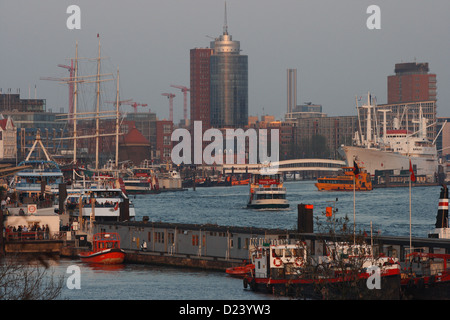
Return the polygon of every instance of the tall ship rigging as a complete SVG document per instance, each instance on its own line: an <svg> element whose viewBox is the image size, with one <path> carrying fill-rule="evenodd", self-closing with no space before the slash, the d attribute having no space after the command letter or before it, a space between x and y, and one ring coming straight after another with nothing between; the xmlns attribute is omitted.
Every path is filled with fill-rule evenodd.
<svg viewBox="0 0 450 320"><path fill-rule="evenodd" d="M73 139L73 165L77 166L77 140L82 139L95 139L95 167L90 169L95 172L95 179L89 179L84 175L80 175L73 169L73 180L67 192L67 197L63 200L67 209L72 213L71 216L81 219L119 221L126 220L133 220L135 216L134 206L126 194L125 189L118 186L118 139L121 134L119 131L119 120L120 116L119 109L120 104L119 97L119 72L117 68L117 88L115 106L115 110L100 111L100 83L104 81L112 81L111 74L100 74L101 48L99 38L98 43L97 72L95 75L83 76L78 75L78 42L76 45L76 50L74 62L74 75L67 79L66 83L73 83L74 87L73 94L73 112L72 109L66 119L73 125L73 133L72 137L62 139ZM100 162L99 157L99 153L100 137L115 136L115 153L114 176L103 179L102 170L99 166ZM93 112L88 112L82 113L78 112L78 83L96 83L96 110ZM79 135L77 129L77 122L86 119L95 119L95 134ZM100 118L115 118L115 133L100 133Z"/></svg>

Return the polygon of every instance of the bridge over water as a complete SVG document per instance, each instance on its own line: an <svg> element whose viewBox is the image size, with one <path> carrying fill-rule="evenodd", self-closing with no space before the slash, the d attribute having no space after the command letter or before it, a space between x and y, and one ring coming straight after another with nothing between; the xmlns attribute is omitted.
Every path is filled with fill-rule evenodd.
<svg viewBox="0 0 450 320"><path fill-rule="evenodd" d="M292 172L290 173L299 172L304 172L308 171L313 172L323 171L330 172L338 172L342 167L348 164L344 161L340 160L320 159L294 159L292 160L286 160L265 164L223 164L223 168L226 173L258 173L261 169L266 168L270 170L276 170L281 173Z"/></svg>

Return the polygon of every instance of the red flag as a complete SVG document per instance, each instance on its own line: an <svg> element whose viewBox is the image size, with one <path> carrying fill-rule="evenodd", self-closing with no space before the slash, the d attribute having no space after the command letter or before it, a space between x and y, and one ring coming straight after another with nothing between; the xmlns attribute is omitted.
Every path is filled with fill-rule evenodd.
<svg viewBox="0 0 450 320"><path fill-rule="evenodd" d="M357 177L360 172L359 168L356 162L357 161L354 161L353 172L355 176L355 178Z"/></svg>
<svg viewBox="0 0 450 320"><path fill-rule="evenodd" d="M413 183L414 181L415 183L416 179L413 169L411 162L411 159L410 161L410 169L409 167L410 174L410 178Z"/></svg>
<svg viewBox="0 0 450 320"><path fill-rule="evenodd" d="M332 217L333 214L332 209L334 208L330 207L326 207L326 217Z"/></svg>
<svg viewBox="0 0 450 320"><path fill-rule="evenodd" d="M114 209L116 212L119 208L119 203L118 201L115 205Z"/></svg>

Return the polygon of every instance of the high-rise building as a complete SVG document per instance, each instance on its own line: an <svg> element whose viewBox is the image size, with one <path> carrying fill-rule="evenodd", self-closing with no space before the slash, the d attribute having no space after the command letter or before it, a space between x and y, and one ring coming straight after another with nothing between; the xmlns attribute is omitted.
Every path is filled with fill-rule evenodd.
<svg viewBox="0 0 450 320"><path fill-rule="evenodd" d="M190 50L190 107L191 105L190 114L190 121L192 126L195 121L202 121L202 127L205 129L210 128L210 57L212 53L212 49L208 48L196 48Z"/></svg>
<svg viewBox="0 0 450 320"><path fill-rule="evenodd" d="M428 63L417 63L403 63L395 64L395 75L388 76L388 104L404 103L409 102L426 101L437 100L437 95L436 74L430 74Z"/></svg>
<svg viewBox="0 0 450 320"><path fill-rule="evenodd" d="M287 117L292 113L297 104L297 69L287 69L287 112L288 116Z"/></svg>
<svg viewBox="0 0 450 320"><path fill-rule="evenodd" d="M210 58L210 91L211 127L222 128L226 127L237 128L243 128L247 125L248 119L248 55L240 55L240 42L232 40L232 36L228 34L228 28L226 20L226 7L225 10L225 21L223 29L223 34L209 44L213 52Z"/></svg>

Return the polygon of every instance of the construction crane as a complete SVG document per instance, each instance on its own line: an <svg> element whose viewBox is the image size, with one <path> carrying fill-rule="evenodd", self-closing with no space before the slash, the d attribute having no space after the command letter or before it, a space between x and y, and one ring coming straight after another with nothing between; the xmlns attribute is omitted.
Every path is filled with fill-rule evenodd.
<svg viewBox="0 0 450 320"><path fill-rule="evenodd" d="M184 96L184 108L183 108L185 124L187 124L187 92L191 90L190 89L184 86L176 85L171 85L171 87L177 88L181 90Z"/></svg>
<svg viewBox="0 0 450 320"><path fill-rule="evenodd" d="M74 81L73 83L74 77L74 73L75 69L73 65L73 60L71 60L71 66L64 65L62 64L58 64L58 67L65 68L69 71L70 82L68 83L69 89L69 114L70 116L73 115L74 111L74 107L73 103L74 103L73 99L74 93Z"/></svg>
<svg viewBox="0 0 450 320"><path fill-rule="evenodd" d="M135 113L137 113L137 108L138 106L142 106L144 107L148 106L148 104L144 104L133 102L128 102L130 103L125 103L123 104L131 105L134 109Z"/></svg>
<svg viewBox="0 0 450 320"><path fill-rule="evenodd" d="M69 118L74 112L74 103L73 99L74 95L74 74L75 68L73 65L73 60L71 60L71 66L64 65L62 64L58 64L58 68L59 67L65 68L69 70L69 79L65 78L45 77L40 77L40 80L44 80L57 81L64 82L68 83L69 89ZM73 120L70 119L69 121L71 124Z"/></svg>
<svg viewBox="0 0 450 320"><path fill-rule="evenodd" d="M123 100L119 101L119 106L122 105L131 105L134 109L135 113L137 113L137 107L140 106L148 106L148 104L144 104L133 102L132 99L127 99L129 100ZM115 101L107 101L107 103L111 103L115 104L117 102Z"/></svg>
<svg viewBox="0 0 450 320"><path fill-rule="evenodd" d="M172 123L173 121L173 99L175 96L175 94L169 93L162 93L163 96L167 96L169 100L170 114L169 119Z"/></svg>

